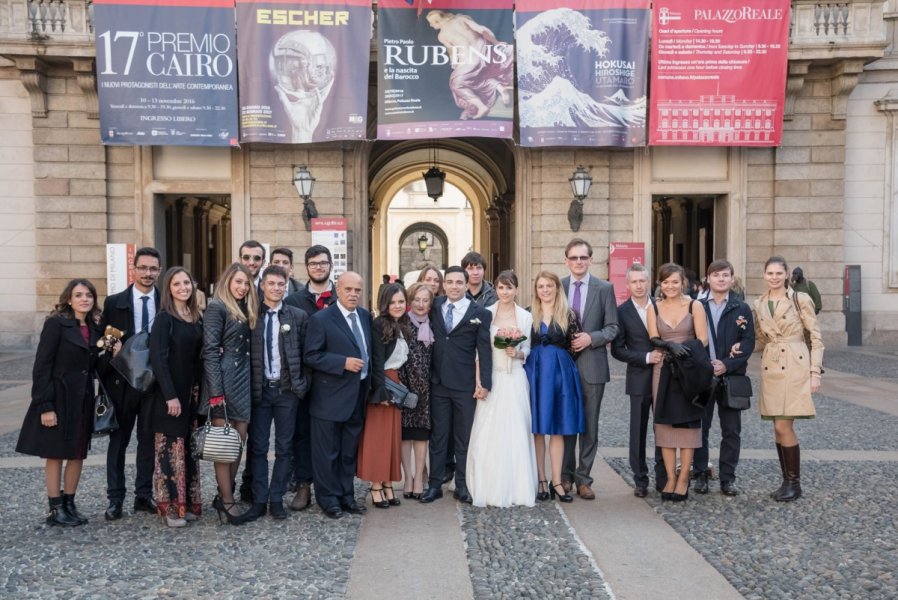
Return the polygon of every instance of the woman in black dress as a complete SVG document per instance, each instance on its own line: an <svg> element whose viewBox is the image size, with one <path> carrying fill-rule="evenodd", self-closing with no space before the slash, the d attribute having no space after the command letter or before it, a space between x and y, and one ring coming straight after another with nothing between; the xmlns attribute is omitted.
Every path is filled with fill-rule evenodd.
<svg viewBox="0 0 898 600"><path fill-rule="evenodd" d="M94 285L86 279L73 279L67 285L42 329L33 368L32 400L23 423L16 448L17 452L45 458L45 481L49 503L49 512L45 522L52 526L75 526L87 523L87 519L78 513L74 499L93 428L94 386L99 351L96 345L102 334L99 323L102 315L96 303L97 294ZM114 353L121 347L117 343ZM65 486L59 485L61 477Z"/></svg>
<svg viewBox="0 0 898 600"><path fill-rule="evenodd" d="M196 389L201 375L202 323L192 276L182 267L171 267L165 274L160 295L161 310L157 314L150 340L150 358L158 384L154 393L152 424L155 451L154 492L158 511L169 527L183 527L190 521L196 520L202 511L198 462L190 451L188 439L196 417Z"/></svg>
<svg viewBox="0 0 898 600"><path fill-rule="evenodd" d="M203 364L206 390L198 411L204 416L212 406L213 426L224 426L226 413L231 424L245 441L250 418L251 400L250 373L250 336L259 315L259 300L254 288L252 276L246 267L238 263L232 263L221 276L203 317ZM213 506L218 512L220 519L226 518L229 523L237 525L243 522L233 496L234 482L240 461L239 457L234 463L214 463L219 495L213 500Z"/></svg>
<svg viewBox="0 0 898 600"><path fill-rule="evenodd" d="M430 402L430 384L432 353L434 340L429 320L429 313L435 295L427 282L418 282L409 287L408 296L411 309L408 315L413 328L409 348L409 356L407 361L399 371L400 382L419 397L415 409L402 408L402 465L404 476L404 497L419 499L422 494L425 480L425 469L431 425Z"/></svg>

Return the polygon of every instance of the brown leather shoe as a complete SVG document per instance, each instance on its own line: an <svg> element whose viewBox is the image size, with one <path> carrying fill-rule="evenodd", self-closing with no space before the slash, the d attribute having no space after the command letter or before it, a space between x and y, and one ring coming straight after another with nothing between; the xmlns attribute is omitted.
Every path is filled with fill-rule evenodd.
<svg viewBox="0 0 898 600"><path fill-rule="evenodd" d="M580 497L585 500L595 500L595 495L590 486L586 484L579 484L577 492Z"/></svg>
<svg viewBox="0 0 898 600"><path fill-rule="evenodd" d="M298 483L296 493L290 505L290 509L294 511L302 511L309 507L311 503L311 491L309 483Z"/></svg>

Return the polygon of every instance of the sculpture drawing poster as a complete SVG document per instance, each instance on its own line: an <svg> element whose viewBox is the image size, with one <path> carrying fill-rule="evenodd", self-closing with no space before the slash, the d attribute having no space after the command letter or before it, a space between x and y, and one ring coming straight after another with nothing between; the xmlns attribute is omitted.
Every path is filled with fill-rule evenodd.
<svg viewBox="0 0 898 600"><path fill-rule="evenodd" d="M646 145L646 91L648 52L649 0L517 0L515 13L520 131L521 146L605 146L628 147Z"/></svg>
<svg viewBox="0 0 898 600"><path fill-rule="evenodd" d="M514 106L514 42L512 0L378 0L378 119L377 138L385 140L472 136L512 138Z"/></svg>
<svg viewBox="0 0 898 600"><path fill-rule="evenodd" d="M358 0L237 0L237 35L239 43L240 140L246 142L264 142L293 144L341 140L366 139L367 96L372 15L370 2Z"/></svg>
<svg viewBox="0 0 898 600"><path fill-rule="evenodd" d="M94 7L96 42L96 63L101 139L105 145L236 146L238 141L236 56L233 2L225 0L95 0Z"/></svg>
<svg viewBox="0 0 898 600"><path fill-rule="evenodd" d="M748 3L742 0L655 0L652 43L652 72L650 110L651 145L758 146L777 146L781 143L787 69L790 1L786 0L758 0Z"/></svg>

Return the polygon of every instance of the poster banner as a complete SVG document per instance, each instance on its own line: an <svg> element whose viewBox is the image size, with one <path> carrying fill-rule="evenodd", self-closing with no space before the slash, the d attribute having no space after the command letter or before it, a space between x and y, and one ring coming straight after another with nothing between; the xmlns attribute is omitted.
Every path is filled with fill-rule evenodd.
<svg viewBox="0 0 898 600"><path fill-rule="evenodd" d="M236 146L238 142L237 117L237 82L233 0L97 0L93 3L96 37L96 61L101 139L105 145Z"/></svg>
<svg viewBox="0 0 898 600"><path fill-rule="evenodd" d="M510 138L513 132L514 94L514 46L512 0L378 0L378 139L389 140L454 137L464 136Z"/></svg>
<svg viewBox="0 0 898 600"><path fill-rule="evenodd" d="M334 280L341 274L348 270L348 240L347 236L348 218L311 218L311 245L324 245L330 250L332 257L332 266L331 275Z"/></svg>
<svg viewBox="0 0 898 600"><path fill-rule="evenodd" d="M135 244L106 244L107 291L107 296L123 291L130 285L134 283L134 274L130 267L134 262L137 248Z"/></svg>
<svg viewBox="0 0 898 600"><path fill-rule="evenodd" d="M236 0L239 68L240 114L240 140L246 142L265 142L290 144L365 139L372 13L370 0Z"/></svg>
<svg viewBox="0 0 898 600"><path fill-rule="evenodd" d="M650 144L686 146L777 146L781 142L786 83L790 0L756 0L750 3L740 0L654 0L650 116Z"/></svg>
<svg viewBox="0 0 898 600"><path fill-rule="evenodd" d="M615 292L616 302L618 306L630 298L630 293L627 284L627 270L634 264L645 264L645 244L641 242L612 242L609 246L609 280L612 284ZM650 274L648 278L650 287L649 291L651 295L653 279Z"/></svg>
<svg viewBox="0 0 898 600"><path fill-rule="evenodd" d="M605 146L628 147L646 145L646 93L650 12L648 0L517 0L515 14L520 140L522 146Z"/></svg>

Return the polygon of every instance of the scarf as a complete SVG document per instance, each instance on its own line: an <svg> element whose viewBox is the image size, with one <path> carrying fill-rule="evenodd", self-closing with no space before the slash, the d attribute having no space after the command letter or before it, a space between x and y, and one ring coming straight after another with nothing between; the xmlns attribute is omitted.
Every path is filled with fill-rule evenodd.
<svg viewBox="0 0 898 600"><path fill-rule="evenodd" d="M408 315L411 321L417 329L417 340L423 343L427 346L431 345L434 341L434 337L429 322L429 316L419 317L410 312Z"/></svg>
<svg viewBox="0 0 898 600"><path fill-rule="evenodd" d="M329 305L328 301L332 295L330 290L328 290L319 295L319 296L316 300L316 306L318 310L322 310Z"/></svg>

